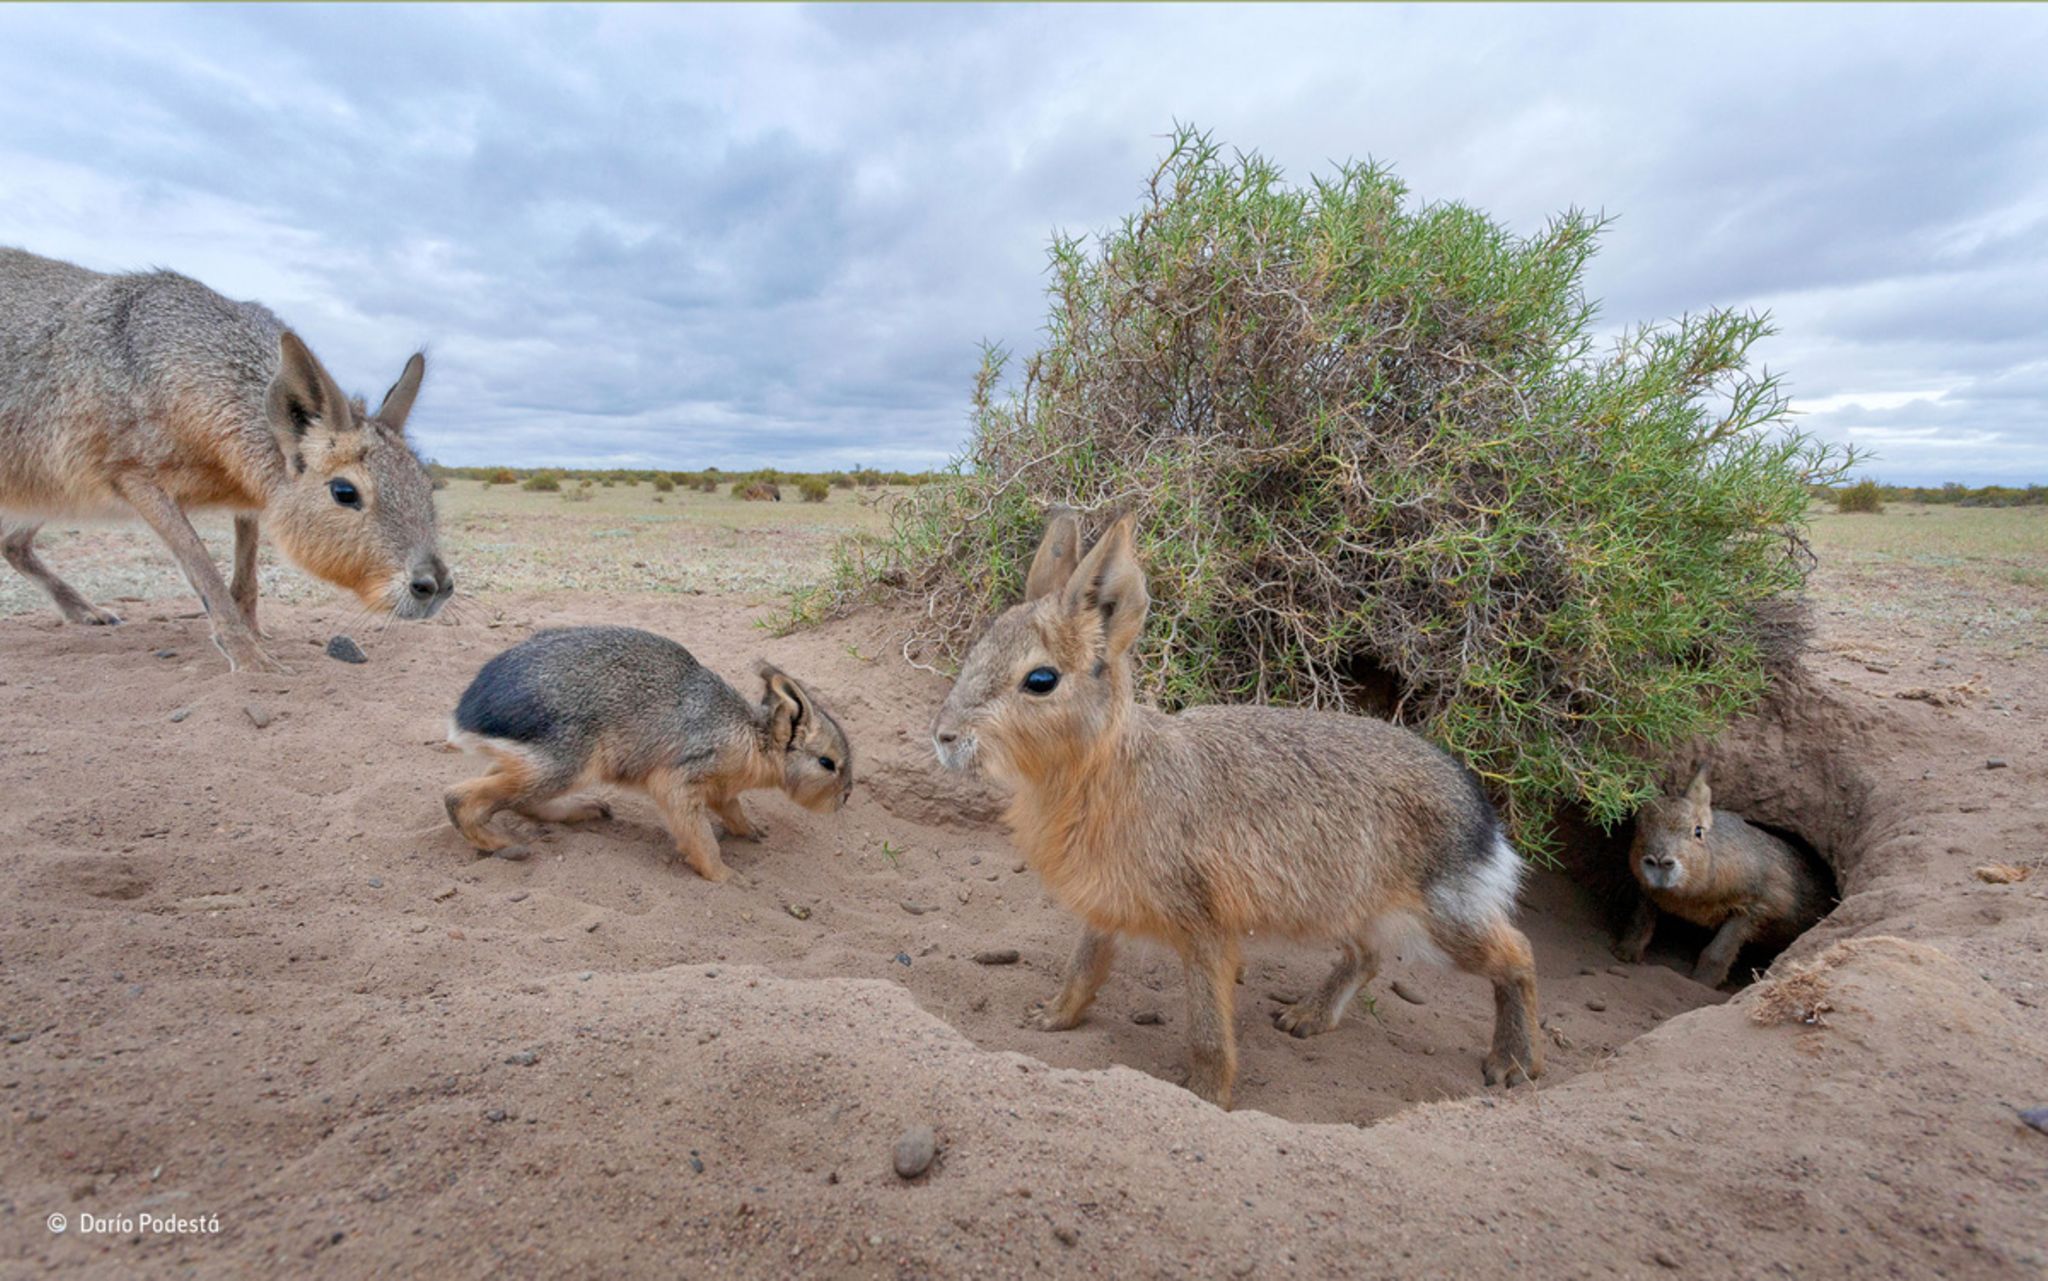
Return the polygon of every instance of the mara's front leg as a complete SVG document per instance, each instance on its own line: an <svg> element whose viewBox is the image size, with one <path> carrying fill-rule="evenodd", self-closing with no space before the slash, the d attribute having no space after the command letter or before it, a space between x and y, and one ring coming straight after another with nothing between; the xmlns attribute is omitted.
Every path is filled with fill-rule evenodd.
<svg viewBox="0 0 2048 1281"><path fill-rule="evenodd" d="M1645 895L1640 895L1628 926L1611 951L1618 959L1633 964L1640 962L1654 934L1659 912L1655 904Z"/></svg>
<svg viewBox="0 0 2048 1281"><path fill-rule="evenodd" d="M1756 932L1756 921L1746 914L1738 912L1727 919L1700 955L1693 974L1694 980L1716 989L1725 981L1742 947L1752 939Z"/></svg>
<svg viewBox="0 0 2048 1281"><path fill-rule="evenodd" d="M646 782L647 789L663 816L673 838L677 852L688 867L713 884L723 883L732 876L732 871L722 860L701 792L695 781L670 768L653 771Z"/></svg>
<svg viewBox="0 0 2048 1281"><path fill-rule="evenodd" d="M1186 973L1189 1029L1188 1046L1189 1074L1186 1088L1222 1108L1229 1109L1237 1064L1234 1028L1235 979L1239 960L1239 942L1234 936L1195 937L1182 945L1181 951Z"/></svg>
<svg viewBox="0 0 2048 1281"><path fill-rule="evenodd" d="M233 575L230 586L230 594L251 634L258 637L262 635L257 619L258 582L257 577L258 537L258 519L253 514L239 514L234 519L235 546Z"/></svg>
<svg viewBox="0 0 2048 1281"><path fill-rule="evenodd" d="M1028 1017L1031 1023L1043 1031L1065 1031L1079 1024L1111 969L1115 952L1115 934L1085 925L1081 938L1070 958L1061 990L1051 1002L1035 1006Z"/></svg>
<svg viewBox="0 0 2048 1281"><path fill-rule="evenodd" d="M235 670L282 672L290 670L264 652L185 514L164 490L146 477L130 474L116 480L117 491L158 534L169 547L209 614L214 640Z"/></svg>

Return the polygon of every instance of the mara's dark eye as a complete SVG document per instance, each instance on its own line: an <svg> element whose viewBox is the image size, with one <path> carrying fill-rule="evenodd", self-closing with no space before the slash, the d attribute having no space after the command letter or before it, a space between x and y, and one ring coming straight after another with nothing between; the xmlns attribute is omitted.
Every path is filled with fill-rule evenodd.
<svg viewBox="0 0 2048 1281"><path fill-rule="evenodd" d="M1025 691L1038 695L1048 694L1058 685L1059 673L1051 667L1041 667L1032 670L1023 680L1022 687Z"/></svg>
<svg viewBox="0 0 2048 1281"><path fill-rule="evenodd" d="M1703 839L1704 833L1703 825L1696 825L1694 832L1694 839Z"/></svg>
<svg viewBox="0 0 2048 1281"><path fill-rule="evenodd" d="M820 756L818 760L819 765L828 772L836 772L836 763L834 759L828 756Z"/></svg>
<svg viewBox="0 0 2048 1281"><path fill-rule="evenodd" d="M336 479L330 480L328 487L332 496L337 503L347 508L358 509L362 507L361 495L355 485L345 479Z"/></svg>

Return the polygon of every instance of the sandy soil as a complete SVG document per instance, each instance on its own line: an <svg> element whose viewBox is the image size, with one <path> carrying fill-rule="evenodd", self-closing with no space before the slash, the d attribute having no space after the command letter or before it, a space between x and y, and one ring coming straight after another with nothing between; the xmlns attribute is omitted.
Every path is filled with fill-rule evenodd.
<svg viewBox="0 0 2048 1281"><path fill-rule="evenodd" d="M1670 945L1641 968L1613 964L1598 904L1561 875L1539 876L1526 902L1552 1048L1539 1088L1483 1091L1478 1070L1492 1009L1483 983L1448 971L1392 964L1336 1033L1298 1042L1270 1026L1273 996L1307 988L1328 957L1255 942L1240 997L1239 1110L1225 1115L1180 1090L1182 995L1170 956L1128 951L1087 1024L1064 1035L1024 1030L1021 1011L1050 992L1074 931L1012 854L988 796L938 773L923 738L945 681L901 663L882 615L772 639L758 596L497 595L462 621L361 634L370 663L339 665L318 648L351 614L341 605L277 605L266 619L293 676L229 675L181 601L133 603L120 630L70 628L35 613L0 620L0 987L0 1272L661 1276L704 1266L740 1275L1112 1275L2041 1276L2048 1265L2048 1141L2017 1114L2048 1103L2048 862L2042 837L2047 677L2035 652L1824 613L1808 679L1725 749L1724 800L1809 834L1842 869L1843 904L1763 979L1731 997L1693 984ZM634 798L609 822L534 832L531 860L478 860L445 824L439 794L476 765L437 748L448 709L477 664L534 626L621 621L661 629L735 677L765 654L824 691L857 744L855 800L830 819L757 793L766 841L724 843L736 880L716 888L671 865L652 807ZM49 1231L46 1216L217 1215L218 1234ZM919 1123L936 1129L938 1162L914 1183L892 1172L891 1144ZM2019 883L1985 884L1971 869L1995 861L2033 868ZM1893 697L1923 687L1945 705ZM1014 966L974 961L1014 947Z"/></svg>

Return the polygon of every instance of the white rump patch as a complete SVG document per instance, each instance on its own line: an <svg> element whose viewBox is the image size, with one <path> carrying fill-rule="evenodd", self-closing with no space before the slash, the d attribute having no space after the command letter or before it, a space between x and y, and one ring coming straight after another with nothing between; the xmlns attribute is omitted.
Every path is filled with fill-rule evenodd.
<svg viewBox="0 0 2048 1281"><path fill-rule="evenodd" d="M1444 916L1475 929L1498 919L1513 919L1525 862L1501 834L1497 833L1483 860L1430 887L1429 894L1433 908Z"/></svg>
<svg viewBox="0 0 2048 1281"><path fill-rule="evenodd" d="M1450 960L1430 937L1424 923L1411 912L1389 912L1370 921L1366 929L1366 941L1373 951L1383 962L1397 958L1410 963L1422 963L1447 966Z"/></svg>

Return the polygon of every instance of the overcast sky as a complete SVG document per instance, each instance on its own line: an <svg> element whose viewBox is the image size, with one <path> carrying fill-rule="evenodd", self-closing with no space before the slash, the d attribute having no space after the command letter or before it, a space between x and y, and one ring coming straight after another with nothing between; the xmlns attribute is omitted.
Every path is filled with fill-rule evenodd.
<svg viewBox="0 0 2048 1281"><path fill-rule="evenodd" d="M424 452L451 463L684 466L935 466L960 449L979 341L1037 345L1048 233L1104 230L1131 208L1176 119L1275 158L1302 181L1348 157L1390 161L1419 199L1469 201L1526 233L1570 205L1615 216L1588 282L1613 327L1715 305L1770 309L1783 330L1765 356L1788 376L1811 431L1876 450L1873 475L1901 482L2048 480L2048 11L2038 7L1202 7L40 8L0 5L0 241L105 270L164 265L272 307L303 332L344 386L379 395L414 346L428 347L431 372L413 423Z"/></svg>

